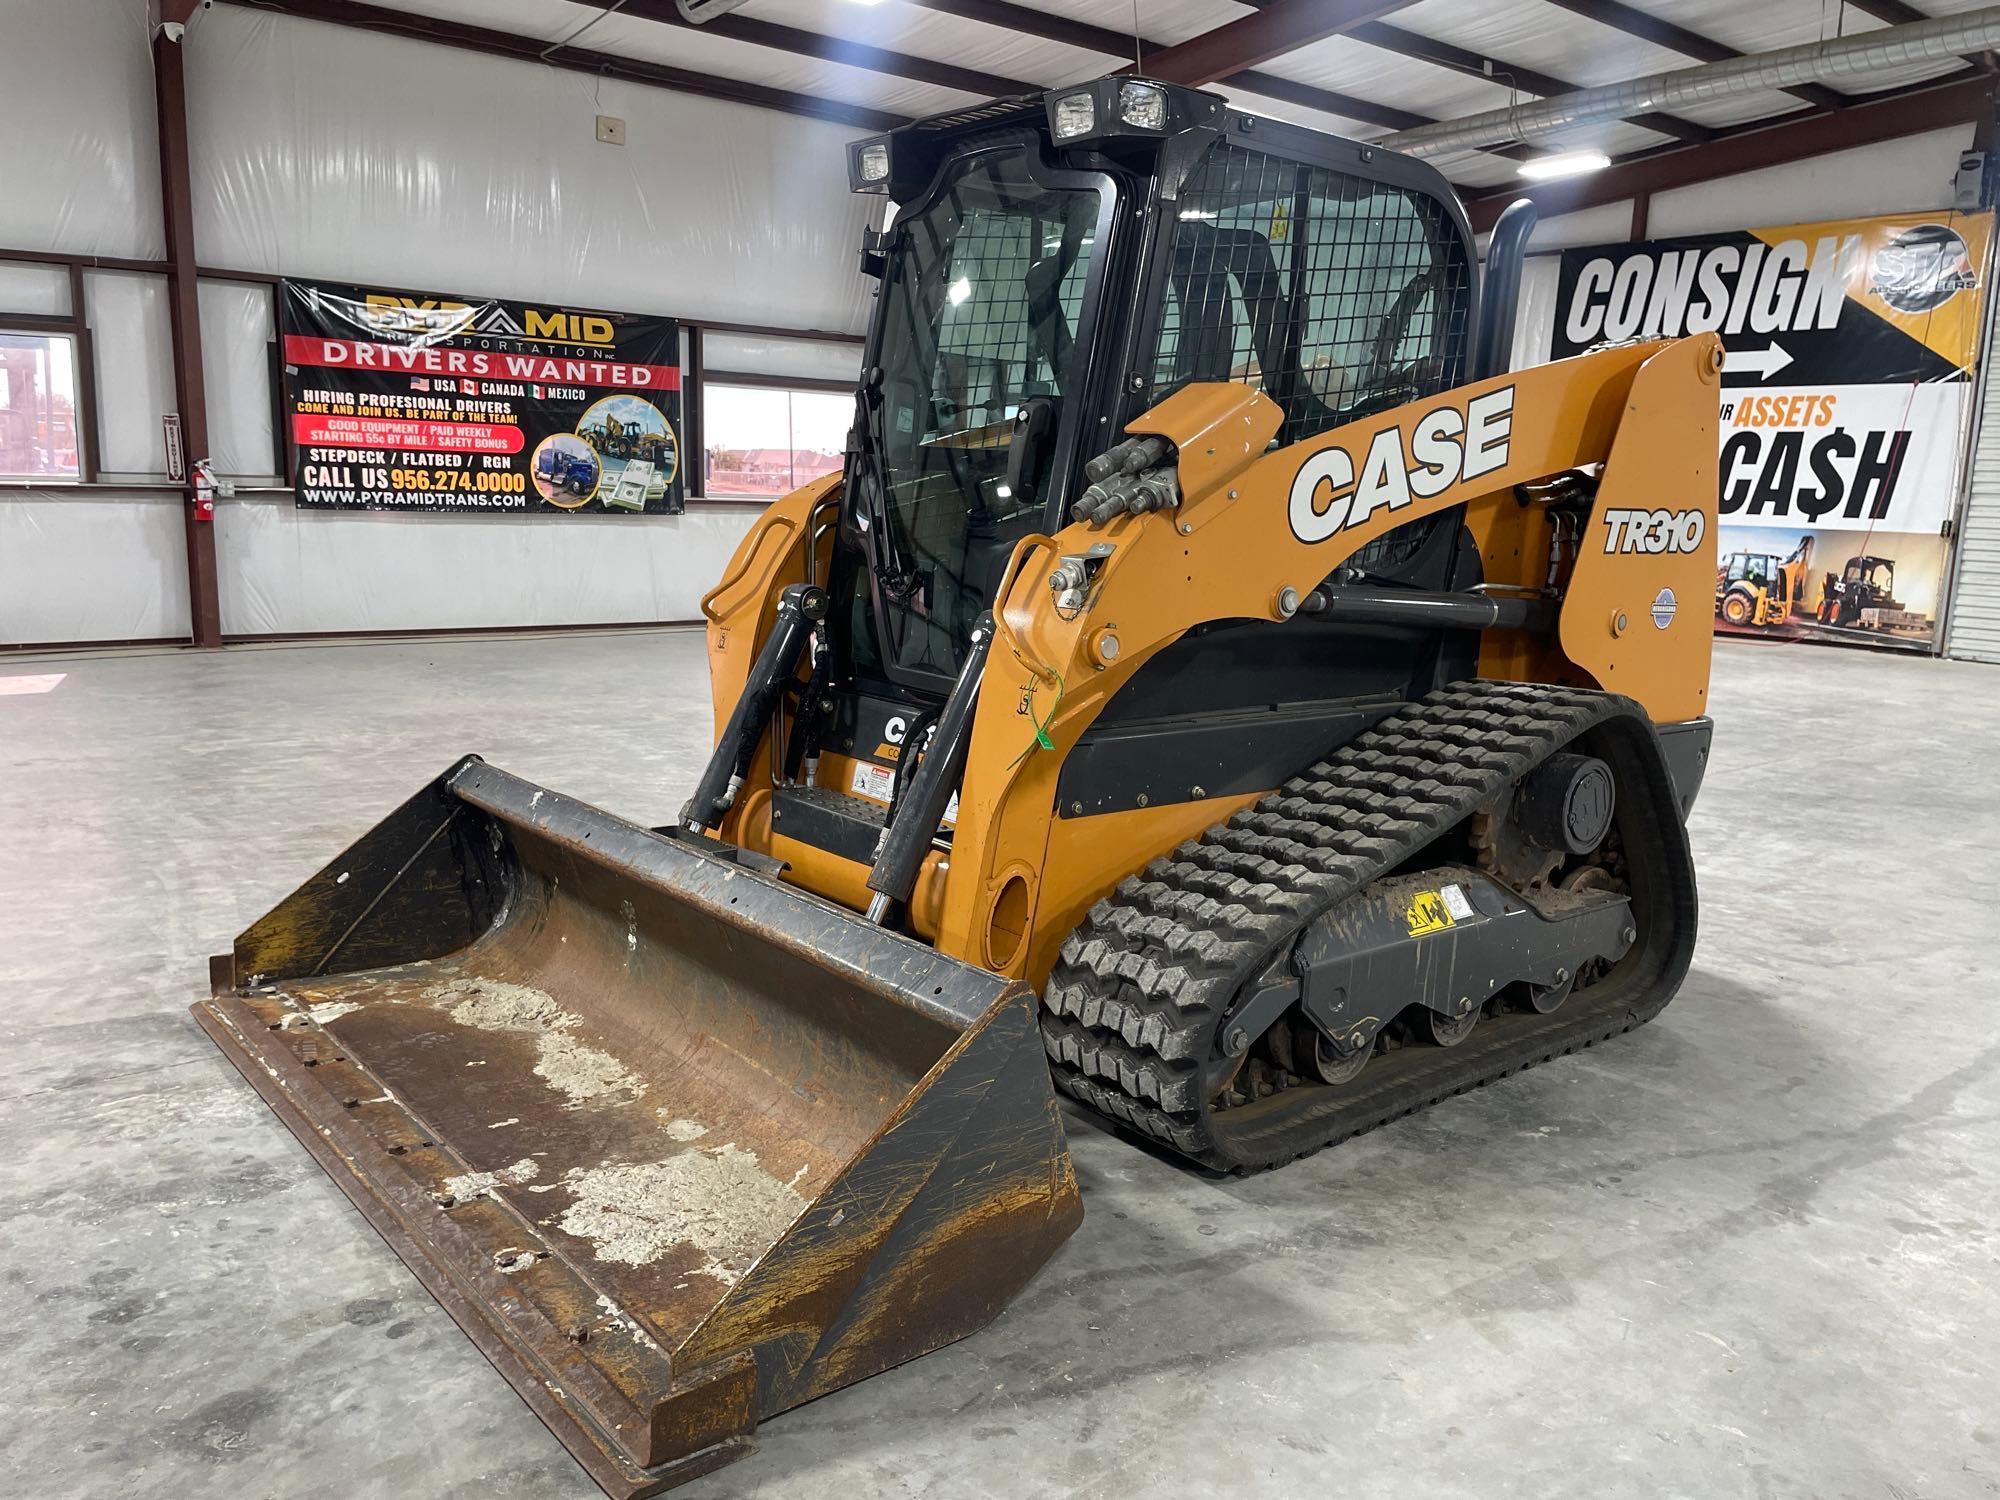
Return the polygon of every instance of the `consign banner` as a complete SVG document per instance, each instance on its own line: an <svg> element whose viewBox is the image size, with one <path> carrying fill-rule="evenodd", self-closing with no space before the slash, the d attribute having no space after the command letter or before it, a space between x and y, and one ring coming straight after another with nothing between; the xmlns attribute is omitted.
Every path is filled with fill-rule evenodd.
<svg viewBox="0 0 2000 1500"><path fill-rule="evenodd" d="M493 299L455 299L342 284L286 282L280 304L286 418L296 457L295 499L299 507L444 511L476 514L677 513L683 509L679 324L668 319Z"/></svg>
<svg viewBox="0 0 2000 1500"><path fill-rule="evenodd" d="M1565 250L1560 259L1551 353L1558 359L1610 343L1718 330L1727 352L1721 391L1718 614L1726 628L1820 635L1869 635L1877 641L1929 646L1946 550L1939 538L1954 514L1973 398L1993 215L1942 212L1795 225ZM1723 609L1728 584L1748 576L1787 594L1786 608ZM1779 589L1776 571L1790 564L1791 582Z"/></svg>

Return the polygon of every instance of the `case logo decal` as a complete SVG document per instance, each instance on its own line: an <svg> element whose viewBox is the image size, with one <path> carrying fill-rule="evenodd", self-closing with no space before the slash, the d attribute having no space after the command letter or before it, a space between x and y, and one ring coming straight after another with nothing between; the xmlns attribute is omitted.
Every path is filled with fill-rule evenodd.
<svg viewBox="0 0 2000 1500"><path fill-rule="evenodd" d="M1455 484L1497 471L1508 463L1515 389L1510 386L1472 398L1462 411L1455 405L1441 405L1421 414L1406 429L1401 423L1374 433L1358 466L1349 449L1335 444L1308 457L1292 481L1288 512L1292 532L1301 542L1316 543L1369 522L1380 511L1397 511L1445 493Z"/></svg>

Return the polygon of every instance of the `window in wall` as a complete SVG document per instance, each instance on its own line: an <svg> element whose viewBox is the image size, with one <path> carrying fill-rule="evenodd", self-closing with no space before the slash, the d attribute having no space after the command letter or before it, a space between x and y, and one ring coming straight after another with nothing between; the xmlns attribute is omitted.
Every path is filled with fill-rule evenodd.
<svg viewBox="0 0 2000 1500"><path fill-rule="evenodd" d="M735 386L706 381L703 406L706 482L701 493L709 498L761 498L781 496L841 467L855 400L850 394Z"/></svg>
<svg viewBox="0 0 2000 1500"><path fill-rule="evenodd" d="M82 476L77 399L77 357L75 341L71 335L0 331L0 479L42 478L78 481Z"/></svg>

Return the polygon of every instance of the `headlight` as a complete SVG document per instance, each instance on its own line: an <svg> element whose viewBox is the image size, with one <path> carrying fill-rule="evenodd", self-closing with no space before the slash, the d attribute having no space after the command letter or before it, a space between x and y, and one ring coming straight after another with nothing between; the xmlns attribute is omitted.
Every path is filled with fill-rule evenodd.
<svg viewBox="0 0 2000 1500"><path fill-rule="evenodd" d="M1136 128L1152 131L1164 130L1166 122L1166 101L1164 93L1159 89L1143 83L1126 83L1121 86L1118 103L1120 117L1127 124Z"/></svg>
<svg viewBox="0 0 2000 1500"><path fill-rule="evenodd" d="M1087 91L1064 96L1056 101L1053 110L1053 136L1058 141L1071 139L1089 134L1095 127L1095 110L1093 96Z"/></svg>
<svg viewBox="0 0 2000 1500"><path fill-rule="evenodd" d="M848 143L847 160L850 191L867 194L888 194L892 192L892 139L887 137Z"/></svg>

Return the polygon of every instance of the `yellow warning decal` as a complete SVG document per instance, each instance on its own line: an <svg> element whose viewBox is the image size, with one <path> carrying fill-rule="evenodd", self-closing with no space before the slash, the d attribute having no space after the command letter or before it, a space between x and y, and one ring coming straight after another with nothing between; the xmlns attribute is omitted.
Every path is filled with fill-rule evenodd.
<svg viewBox="0 0 2000 1500"><path fill-rule="evenodd" d="M1405 913L1409 934L1414 937L1421 936L1448 929L1457 925L1441 891L1422 891L1415 896Z"/></svg>

